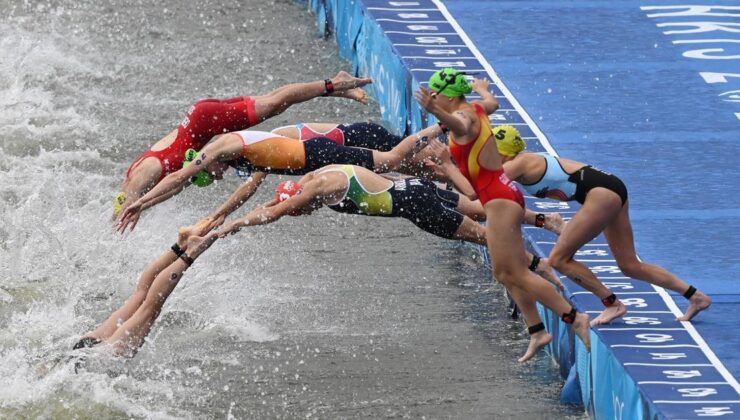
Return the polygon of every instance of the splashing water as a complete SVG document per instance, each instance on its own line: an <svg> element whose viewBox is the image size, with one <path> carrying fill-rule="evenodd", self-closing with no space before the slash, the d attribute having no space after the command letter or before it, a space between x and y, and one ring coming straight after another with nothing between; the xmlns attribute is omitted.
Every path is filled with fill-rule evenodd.
<svg viewBox="0 0 740 420"><path fill-rule="evenodd" d="M518 327L496 316L501 291L487 283L488 274L462 252L400 220L369 220L321 211L308 218L292 218L219 241L187 272L168 302L141 352L132 360L115 360L95 348L79 375L68 358L70 346L118 307L132 291L143 267L172 244L178 226L189 224L206 215L235 189L239 181L233 176L207 189L191 189L147 212L134 232L122 237L113 232L110 219L112 203L127 167L138 155L175 126L191 103L200 98L260 94L289 82L324 79L342 68L334 44L315 38L312 17L290 2L220 0L193 3L169 1L149 5L134 1L53 1L3 4L0 46L0 253L0 418L24 417L189 418L448 416L469 413L471 417L523 413L562 417L574 414L557 405L557 381L547 359L523 368L509 364L527 344ZM262 125L264 129L305 121L362 121L378 117L378 110L330 98L298 106ZM246 209L267 200L279 179L272 176ZM528 377L534 373L544 384L533 385ZM504 388L508 395L490 394Z"/></svg>

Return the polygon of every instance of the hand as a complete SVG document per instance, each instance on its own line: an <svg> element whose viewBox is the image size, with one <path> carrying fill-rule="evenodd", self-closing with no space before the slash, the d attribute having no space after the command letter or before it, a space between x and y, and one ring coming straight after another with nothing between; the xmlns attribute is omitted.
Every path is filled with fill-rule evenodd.
<svg viewBox="0 0 740 420"><path fill-rule="evenodd" d="M434 106L434 100L435 98L431 92L424 87L420 87L415 93L415 97L417 101L427 112L432 113Z"/></svg>
<svg viewBox="0 0 740 420"><path fill-rule="evenodd" d="M432 154L432 156L436 162L442 165L451 164L452 160L448 147L444 144L435 138L430 141L427 147Z"/></svg>
<svg viewBox="0 0 740 420"><path fill-rule="evenodd" d="M216 228L220 226L224 223L226 216L224 215L219 215L215 217L208 217L198 222L197 226L203 225L204 229L201 234L205 234Z"/></svg>
<svg viewBox="0 0 740 420"><path fill-rule="evenodd" d="M557 276L555 274L547 259L548 258L541 258L540 262L534 272L539 275L554 285L560 290L564 290L564 286Z"/></svg>
<svg viewBox="0 0 740 420"><path fill-rule="evenodd" d="M489 92L489 89L490 83L488 80L484 79L474 79L474 80L471 84L472 89L477 92L480 93L481 91L488 92Z"/></svg>
<svg viewBox="0 0 740 420"><path fill-rule="evenodd" d="M131 225L130 231L133 231L140 217L142 209L142 203L137 200L123 211L119 217L119 221L117 227L117 231L123 234L128 226Z"/></svg>
<svg viewBox="0 0 740 420"><path fill-rule="evenodd" d="M243 225L239 220L235 220L228 224L218 231L214 233L218 235L219 238L223 238L229 235L235 234L240 231Z"/></svg>
<svg viewBox="0 0 740 420"><path fill-rule="evenodd" d="M423 161L424 167L427 171L431 172L431 176L436 180L442 182L448 182L449 178L445 167L435 162L432 158L428 158Z"/></svg>

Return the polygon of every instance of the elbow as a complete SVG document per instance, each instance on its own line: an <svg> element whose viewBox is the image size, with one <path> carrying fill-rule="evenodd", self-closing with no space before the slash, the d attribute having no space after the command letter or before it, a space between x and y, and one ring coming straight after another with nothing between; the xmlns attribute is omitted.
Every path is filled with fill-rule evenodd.
<svg viewBox="0 0 740 420"><path fill-rule="evenodd" d="M493 98L492 96L490 103L488 104L487 111L489 115L494 113L495 112L500 108L500 104L499 103L494 96Z"/></svg>

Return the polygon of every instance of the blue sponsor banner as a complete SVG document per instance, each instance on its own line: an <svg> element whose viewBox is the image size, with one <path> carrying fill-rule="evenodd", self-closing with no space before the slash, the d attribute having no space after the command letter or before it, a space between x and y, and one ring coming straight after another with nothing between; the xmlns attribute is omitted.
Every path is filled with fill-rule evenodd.
<svg viewBox="0 0 740 420"><path fill-rule="evenodd" d="M556 314L540 307L541 316L553 339L547 350L559 364L561 375L569 381L564 390L564 400L581 402L594 418L700 418L707 417L740 418L740 386L691 324L677 322L675 318L679 311L665 290L627 277L621 272L603 237L599 236L576 253L575 259L587 265L607 287L615 292L628 309L628 315L607 325L592 329L592 352L588 352ZM426 84L430 74L440 68L453 67L492 80L491 91L498 99L501 108L491 117L492 124L514 124L528 143L528 150L555 152L544 133L521 106L441 1L437 0L402 1L382 0L330 1L312 0L312 7L321 20L331 25L343 56L352 59L355 72L375 78L371 91L380 103L384 119L398 132L415 131L435 121L413 101L413 91ZM603 311L603 304L592 294L562 276L566 289L563 294L580 310L593 316ZM528 248L541 255L548 255L558 237L542 229L524 228ZM527 206L535 211L558 212L568 221L578 209L579 205L527 197ZM655 15L677 11L664 6L647 6L641 10L663 27L672 27L671 16ZM491 3L478 0L455 1L455 8L470 10L485 7ZM706 83L725 86L718 73L727 72L718 68ZM722 42L726 50L698 51L691 54L726 54L732 43ZM478 248L483 260L490 266L487 250ZM740 7L730 8L719 12L740 14ZM697 48L706 41L684 46ZM724 75L727 84L735 77Z"/></svg>

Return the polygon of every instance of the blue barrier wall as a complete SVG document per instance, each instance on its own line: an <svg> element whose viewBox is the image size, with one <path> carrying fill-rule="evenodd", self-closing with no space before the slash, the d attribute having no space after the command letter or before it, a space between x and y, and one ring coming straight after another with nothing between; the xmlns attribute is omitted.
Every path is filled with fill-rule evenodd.
<svg viewBox="0 0 740 420"><path fill-rule="evenodd" d="M740 418L740 386L691 324L674 321L680 310L664 290L626 277L617 266L602 235L576 253L576 259L588 265L607 286L618 294L630 313L619 321L591 330L592 352L586 352L557 316L540 307L543 320L554 339L548 350L560 366L561 373L566 380L562 400L569 402L579 399L594 418L690 418L711 417ZM516 126L527 141L529 150L555 152L545 135L508 90L489 63L440 0L401 1L381 0L311 0L308 5L317 13L320 33L327 35L329 31L335 35L341 54L352 62L356 72L375 79L370 91L380 104L383 117L388 125L400 133L418 130L430 121L413 100L413 91L425 83L431 73L442 67L456 67L493 80L492 89L502 108L490 118L494 124L506 123ZM564 278L565 294L579 310L593 315L604 309L598 298ZM547 255L557 238L542 229L525 228L525 237L531 250L540 255ZM576 203L564 203L527 197L527 204L531 209L560 212L566 220L579 209ZM473 10L464 0L453 3L458 10ZM482 8L485 2L471 2ZM485 250L479 250L489 264Z"/></svg>

